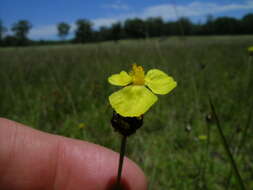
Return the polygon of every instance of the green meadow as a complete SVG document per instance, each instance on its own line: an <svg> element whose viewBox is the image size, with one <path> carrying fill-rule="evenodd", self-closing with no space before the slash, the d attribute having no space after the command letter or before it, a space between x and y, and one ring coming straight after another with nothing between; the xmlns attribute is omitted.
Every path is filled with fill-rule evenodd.
<svg viewBox="0 0 253 190"><path fill-rule="evenodd" d="M153 68L161 69L178 81L178 85L169 95L159 96L159 100L144 117L144 125L136 133L128 139L127 150L127 156L138 164L143 170L148 178L150 190L194 190L198 189L223 190L241 189L234 174L227 155L222 144L221 138L209 105L208 94L212 97L222 128L244 183L247 189L253 189L253 118L251 121L253 104L253 62L246 49L253 44L253 36L213 36L211 37L173 37L145 40L132 40L81 45L46 46L21 48L0 48L0 116L20 122L46 132L88 141L119 151L120 145L120 136L114 132L110 124L112 113L108 100L108 95L121 88L108 84L107 77L122 70L129 71L133 62L143 66L146 71Z"/></svg>

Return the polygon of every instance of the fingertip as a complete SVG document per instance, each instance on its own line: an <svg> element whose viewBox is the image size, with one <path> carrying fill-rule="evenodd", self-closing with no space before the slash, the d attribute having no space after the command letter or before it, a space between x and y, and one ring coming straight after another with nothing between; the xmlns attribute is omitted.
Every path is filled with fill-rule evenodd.
<svg viewBox="0 0 253 190"><path fill-rule="evenodd" d="M132 161L126 157L125 156L123 166L121 179L120 184L120 190L146 190L147 188L147 181L145 176L142 170ZM106 190L116 190L118 189L117 184L117 178L118 162L115 162L114 165L115 171L112 173L114 173L108 181L106 186ZM119 155L118 153L116 156L116 159L118 159Z"/></svg>
<svg viewBox="0 0 253 190"><path fill-rule="evenodd" d="M109 190L110 186L116 180L118 166L119 154L107 148L91 143L83 141L71 139L38 131L18 123L6 119L0 118L0 139L2 143L0 143L0 151L1 157L0 162L0 166L9 166L0 168L0 171L5 171L2 177L2 185L5 184L5 187L17 187L16 189L42 189L46 187L50 187L49 189L61 190L62 189L70 190L74 189L79 190L83 189L92 190ZM141 169L132 161L125 156L122 174L122 181L126 190L143 190L147 189L147 181L145 176ZM11 156L13 159L9 159ZM0 189L2 188L0 183Z"/></svg>
<svg viewBox="0 0 253 190"><path fill-rule="evenodd" d="M94 189L101 190L101 189L110 190L116 182L117 173L118 167L119 154L111 150L101 146L94 144L86 142L75 140L70 140L71 142L67 142L65 149L66 152L70 153L71 159L67 160L76 160L71 162L72 164L75 163L75 168L76 176L82 176L80 180L85 182L87 189L93 187ZM132 161L125 156L123 165L122 176L122 182L125 190L143 190L147 189L147 181L145 176L142 170Z"/></svg>

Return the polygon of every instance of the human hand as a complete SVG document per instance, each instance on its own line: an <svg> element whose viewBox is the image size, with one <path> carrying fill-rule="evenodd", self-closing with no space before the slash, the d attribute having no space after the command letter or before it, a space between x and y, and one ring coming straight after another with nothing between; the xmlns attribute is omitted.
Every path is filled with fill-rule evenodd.
<svg viewBox="0 0 253 190"><path fill-rule="evenodd" d="M88 142L71 139L38 131L15 122L6 119L0 118L0 189L7 190L94 190L108 190L110 181L116 178L117 174L118 160L119 154L103 147ZM125 159L122 178L129 190L143 190L147 189L146 180L142 171L132 161Z"/></svg>

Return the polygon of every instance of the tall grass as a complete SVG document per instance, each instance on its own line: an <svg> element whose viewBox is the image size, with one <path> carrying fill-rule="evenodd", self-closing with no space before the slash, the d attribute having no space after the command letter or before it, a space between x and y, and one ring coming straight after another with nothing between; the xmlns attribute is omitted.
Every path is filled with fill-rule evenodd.
<svg viewBox="0 0 253 190"><path fill-rule="evenodd" d="M125 70L129 70L132 63L141 64L146 70L157 68L165 71L174 77L179 86L168 96L159 96L159 102L145 115L143 127L133 136L128 139L127 155L141 166L149 179L150 189L178 189L182 190L211 189L219 190L227 187L227 182L231 172L230 164L226 157L221 141L213 123L207 123L205 118L210 112L208 100L208 91L212 96L217 106L222 123L223 131L226 136L232 153L236 148L239 152L235 159L243 180L249 189L253 189L253 166L252 162L253 146L253 134L249 132L245 134L245 125L249 131L252 124L249 106L253 95L252 84L252 68L248 60L247 47L253 43L252 36L224 37L215 36L211 37L172 38L162 39L111 42L85 45L19 48L0 49L0 116L18 121L47 132L85 140L102 145L117 151L120 140L109 125L112 111L108 102L108 95L118 88L108 85L107 78L110 74ZM229 189L238 189L238 183L232 176ZM201 135L207 135L207 141L197 138ZM80 123L85 123L85 128L78 128ZM238 147L243 138L243 145Z"/></svg>

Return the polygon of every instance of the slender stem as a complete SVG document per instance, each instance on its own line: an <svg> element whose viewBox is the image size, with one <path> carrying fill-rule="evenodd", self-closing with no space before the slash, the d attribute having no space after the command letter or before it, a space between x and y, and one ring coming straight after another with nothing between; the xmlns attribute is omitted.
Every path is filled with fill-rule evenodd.
<svg viewBox="0 0 253 190"><path fill-rule="evenodd" d="M251 122L252 118L253 108L253 102L251 99L251 102L249 102L251 105L249 109L248 115L247 118L246 125L242 132L242 136L239 142L239 144L236 148L233 155L238 156L239 152L243 147L245 144L246 139L247 141L248 130L250 127ZM251 95L249 94L248 94L251 84L251 60L252 56L249 56L247 67L248 74L246 80L247 78L247 86L245 92L246 95L249 96ZM230 171L230 172L227 183L227 189L229 188L232 174L232 171Z"/></svg>
<svg viewBox="0 0 253 190"><path fill-rule="evenodd" d="M123 135L122 138L120 152L119 162L118 171L117 179L116 184L117 190L120 190L121 186L120 180L121 182L121 177L123 165L124 158L126 146L127 136Z"/></svg>
<svg viewBox="0 0 253 190"><path fill-rule="evenodd" d="M219 119L216 113L215 108L213 104L210 95L209 98L209 102L213 113L216 121L217 127L219 131L219 133L221 137L223 144L224 147L230 160L230 162L233 168L237 179L240 186L241 190L246 190L245 186L244 185L243 181L241 177L238 169L232 154L229 148L229 146L226 140L225 136L221 127Z"/></svg>

